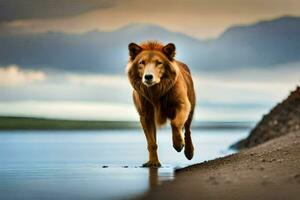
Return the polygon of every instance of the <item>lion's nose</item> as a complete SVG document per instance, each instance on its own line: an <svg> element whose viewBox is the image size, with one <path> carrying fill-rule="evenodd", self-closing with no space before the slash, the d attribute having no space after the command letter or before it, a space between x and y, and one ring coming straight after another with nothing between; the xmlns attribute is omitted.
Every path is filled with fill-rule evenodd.
<svg viewBox="0 0 300 200"><path fill-rule="evenodd" d="M151 74L146 74L144 77L146 81L152 81L153 77L153 75Z"/></svg>

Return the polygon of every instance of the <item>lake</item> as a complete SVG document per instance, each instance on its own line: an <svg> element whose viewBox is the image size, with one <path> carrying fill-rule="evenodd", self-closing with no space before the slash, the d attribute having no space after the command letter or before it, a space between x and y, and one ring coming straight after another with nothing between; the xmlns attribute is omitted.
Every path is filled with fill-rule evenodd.
<svg viewBox="0 0 300 200"><path fill-rule="evenodd" d="M185 158L183 152L177 153L172 146L172 135L169 129L158 130L158 150L162 168L156 169L141 168L140 166L147 160L148 156L144 135L141 130L69 131L0 131L0 199L28 199L32 200L39 199L129 199L140 195L164 181L171 181L174 177L174 169L234 153L228 149L229 145L248 135L249 129L201 129L193 130L192 135L195 148L194 160L189 161Z"/></svg>

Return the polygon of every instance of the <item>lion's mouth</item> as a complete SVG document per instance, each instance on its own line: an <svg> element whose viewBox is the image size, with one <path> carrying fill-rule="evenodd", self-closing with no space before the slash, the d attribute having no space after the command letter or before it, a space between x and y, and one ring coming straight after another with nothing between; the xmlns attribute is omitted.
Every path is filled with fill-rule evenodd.
<svg viewBox="0 0 300 200"><path fill-rule="evenodd" d="M144 82L143 80L144 85L147 85L145 86L150 87L156 84L154 81L149 81L145 80Z"/></svg>

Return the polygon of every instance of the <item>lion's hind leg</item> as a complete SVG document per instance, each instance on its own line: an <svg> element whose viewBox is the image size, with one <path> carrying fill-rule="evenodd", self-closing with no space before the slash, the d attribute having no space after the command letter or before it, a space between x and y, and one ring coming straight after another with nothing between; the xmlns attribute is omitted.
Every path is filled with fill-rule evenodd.
<svg viewBox="0 0 300 200"><path fill-rule="evenodd" d="M190 128L193 115L193 113L190 113L190 114L186 122L185 123L184 128L185 126L185 146L184 153L187 159L190 160L193 158L194 152L194 148L191 136L191 133Z"/></svg>

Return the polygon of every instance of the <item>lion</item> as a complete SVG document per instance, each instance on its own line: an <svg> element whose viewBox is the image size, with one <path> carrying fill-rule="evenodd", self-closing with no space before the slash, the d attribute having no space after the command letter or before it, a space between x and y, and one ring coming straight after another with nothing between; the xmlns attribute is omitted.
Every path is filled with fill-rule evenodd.
<svg viewBox="0 0 300 200"><path fill-rule="evenodd" d="M139 115L141 124L147 141L147 146L149 154L149 158L148 162L144 163L142 167L161 167L157 152L156 128L164 124L169 120L171 125L173 146L178 153L184 148L184 152L187 159L192 160L194 153L194 148L191 136L191 131L190 129L195 106L196 97L191 73L187 65L179 61L175 60L176 46L172 43L165 45L156 41L147 41L139 45L131 42L128 47L129 51L129 61L127 65L127 73L129 81L133 89L133 101ZM183 127L185 131L183 136Z"/></svg>

